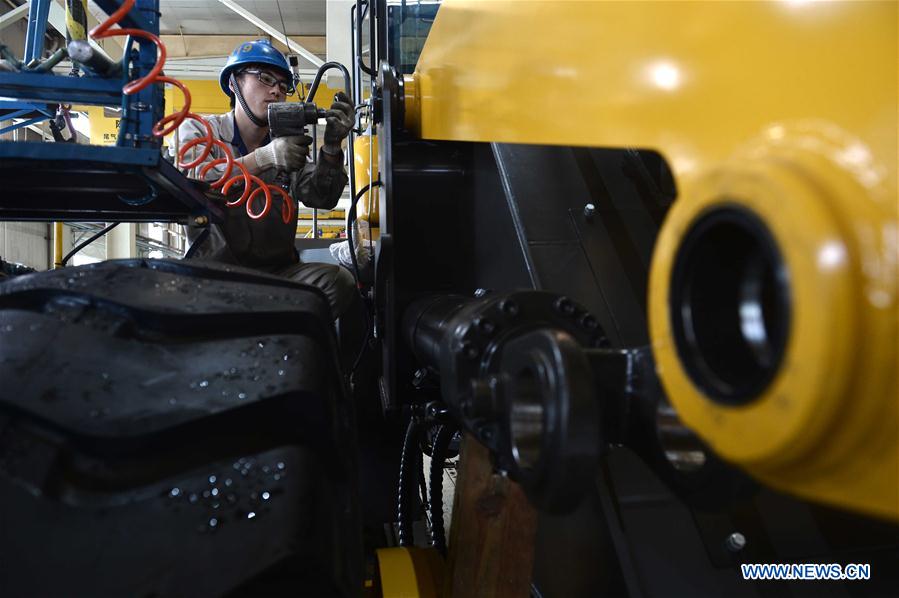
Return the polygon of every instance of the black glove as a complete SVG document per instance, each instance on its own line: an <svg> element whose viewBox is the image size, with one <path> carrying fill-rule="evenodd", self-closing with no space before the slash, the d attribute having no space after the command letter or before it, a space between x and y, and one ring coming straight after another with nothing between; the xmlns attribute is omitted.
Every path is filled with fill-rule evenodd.
<svg viewBox="0 0 899 598"><path fill-rule="evenodd" d="M335 97L334 101L326 114L326 128L324 134L324 145L323 150L327 153L334 155L339 153L342 140L348 135L354 124L354 109L347 95L343 92L338 92Z"/></svg>

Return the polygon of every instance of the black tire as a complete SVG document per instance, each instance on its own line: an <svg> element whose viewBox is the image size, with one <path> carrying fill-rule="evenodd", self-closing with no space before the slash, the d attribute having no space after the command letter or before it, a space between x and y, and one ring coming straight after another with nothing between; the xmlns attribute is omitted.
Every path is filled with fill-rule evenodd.
<svg viewBox="0 0 899 598"><path fill-rule="evenodd" d="M230 592L312 594L354 593L361 587L362 551L359 534L352 407L345 388L326 299L317 289L246 270L161 260L122 260L17 277L0 284L0 553L0 595L216 595Z"/></svg>

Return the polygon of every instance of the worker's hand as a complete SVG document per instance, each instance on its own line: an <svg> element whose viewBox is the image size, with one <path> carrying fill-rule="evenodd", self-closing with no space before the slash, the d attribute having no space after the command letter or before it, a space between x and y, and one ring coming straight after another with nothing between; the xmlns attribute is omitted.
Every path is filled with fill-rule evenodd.
<svg viewBox="0 0 899 598"><path fill-rule="evenodd" d="M267 145L256 149L254 153L257 165L262 169L275 168L282 171L291 172L301 170L305 164L312 138L307 135L289 136L275 138Z"/></svg>
<svg viewBox="0 0 899 598"><path fill-rule="evenodd" d="M339 152L342 140L348 135L354 124L354 110L351 101L344 92L338 92L333 103L326 114L326 128L324 134L324 142L325 152L333 155Z"/></svg>

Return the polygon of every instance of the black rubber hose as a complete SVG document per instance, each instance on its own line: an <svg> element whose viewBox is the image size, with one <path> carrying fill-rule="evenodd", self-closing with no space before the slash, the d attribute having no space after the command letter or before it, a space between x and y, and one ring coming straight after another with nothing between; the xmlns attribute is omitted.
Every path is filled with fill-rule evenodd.
<svg viewBox="0 0 899 598"><path fill-rule="evenodd" d="M443 503L442 499L443 483L443 475L446 457L451 442L456 432L456 427L445 423L439 427L434 437L432 445L432 457L430 469L430 490L429 503L431 526L431 545L436 548L442 555L446 556L447 550L445 532L443 521Z"/></svg>
<svg viewBox="0 0 899 598"><path fill-rule="evenodd" d="M358 288L361 283L359 275L359 268L355 250L353 234L353 228L357 215L356 205L361 198L370 188L372 184L368 184L361 189L353 198L347 214L347 228L346 232L350 253L351 261L353 272Z"/></svg>
<svg viewBox="0 0 899 598"><path fill-rule="evenodd" d="M397 514L397 530L399 546L412 546L414 542L413 527L413 511L418 492L418 480L420 473L421 454L418 444L418 439L420 424L412 417L406 431L401 457L398 487Z"/></svg>
<svg viewBox="0 0 899 598"><path fill-rule="evenodd" d="M419 495L421 503L425 509L428 507L428 495L426 475L425 473L423 459L421 459L421 463L419 469Z"/></svg>
<svg viewBox="0 0 899 598"><path fill-rule="evenodd" d="M319 67L307 94L305 101L309 103L313 102L322 78L325 72L329 70L335 69L340 71L344 78L344 91L350 101L354 103L353 96L352 81L349 72L345 66L337 62L332 61L325 63ZM355 179L354 142L354 132L352 127L348 134L347 141L348 174L351 193L356 187ZM351 242L350 245L351 254L355 256L355 249ZM357 279L358 283L358 271L356 271Z"/></svg>
<svg viewBox="0 0 899 598"><path fill-rule="evenodd" d="M106 234L121 223L120 222L116 222L101 230L75 247L67 254L63 257L60 263L60 266L65 266L69 259L70 259L85 247L100 237Z"/></svg>
<svg viewBox="0 0 899 598"><path fill-rule="evenodd" d="M362 300L366 319L366 328L362 343L358 353L353 363L350 375L352 377L357 369L365 351L369 336L372 330L371 320L372 316L369 311L367 300L363 291L359 274L359 268L355 250L355 246L353 234L353 228L356 218L356 205L364 193L373 187L371 183L362 188L353 199L348 212L347 221L347 239L349 247L354 278L356 279L356 286ZM374 186L381 186L380 181L374 181ZM375 258L370 254L370 260Z"/></svg>
<svg viewBox="0 0 899 598"><path fill-rule="evenodd" d="M208 227L203 229L191 245L188 250L184 255L183 259L191 259L201 247L205 242L210 235L210 228Z"/></svg>

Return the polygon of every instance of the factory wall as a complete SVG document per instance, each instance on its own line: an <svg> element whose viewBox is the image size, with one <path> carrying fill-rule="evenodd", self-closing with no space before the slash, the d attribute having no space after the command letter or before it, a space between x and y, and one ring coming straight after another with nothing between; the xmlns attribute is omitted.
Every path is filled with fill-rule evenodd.
<svg viewBox="0 0 899 598"><path fill-rule="evenodd" d="M0 258L9 262L20 263L39 270L46 270L50 263L51 225L47 223L17 222L0 222Z"/></svg>

